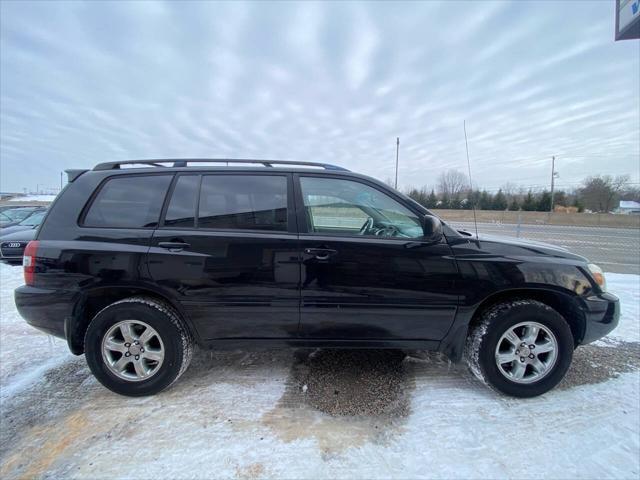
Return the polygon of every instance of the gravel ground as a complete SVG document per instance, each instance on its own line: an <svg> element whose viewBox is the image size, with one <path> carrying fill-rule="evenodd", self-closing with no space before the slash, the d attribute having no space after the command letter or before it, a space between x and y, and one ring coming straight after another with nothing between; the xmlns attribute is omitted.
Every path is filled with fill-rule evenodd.
<svg viewBox="0 0 640 480"><path fill-rule="evenodd" d="M621 373L640 371L640 343L608 339L606 338L594 344L582 346L575 350L572 364L564 379L557 388L566 389L582 385L600 383L604 382L612 378L617 378Z"/></svg>
<svg viewBox="0 0 640 480"><path fill-rule="evenodd" d="M292 396L301 396L301 400L320 411L332 415L377 416L387 416L394 417L407 415L410 403L408 395L411 388L411 376L404 360L406 354L397 350L318 350L301 358L292 368L289 385Z"/></svg>

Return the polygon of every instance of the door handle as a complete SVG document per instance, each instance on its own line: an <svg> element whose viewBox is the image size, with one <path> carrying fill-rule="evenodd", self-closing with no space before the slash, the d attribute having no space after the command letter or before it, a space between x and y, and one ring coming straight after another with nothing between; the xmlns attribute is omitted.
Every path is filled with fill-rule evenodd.
<svg viewBox="0 0 640 480"><path fill-rule="evenodd" d="M185 242L179 241L173 241L169 242L159 242L158 245L159 247L167 249L173 251L180 251L186 249L190 247L190 244Z"/></svg>
<svg viewBox="0 0 640 480"><path fill-rule="evenodd" d="M337 250L325 248L305 248L304 251L305 254L313 255L317 260L327 260L332 256L338 253Z"/></svg>

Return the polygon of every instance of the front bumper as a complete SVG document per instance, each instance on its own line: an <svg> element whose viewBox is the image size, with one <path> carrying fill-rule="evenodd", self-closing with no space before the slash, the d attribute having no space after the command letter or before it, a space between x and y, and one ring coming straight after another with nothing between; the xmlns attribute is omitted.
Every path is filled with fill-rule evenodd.
<svg viewBox="0 0 640 480"><path fill-rule="evenodd" d="M620 313L620 305L618 297L610 293L602 293L602 294L590 296L585 299L585 329L581 344L587 344L597 340L605 336L613 330L618 325Z"/></svg>
<svg viewBox="0 0 640 480"><path fill-rule="evenodd" d="M22 263L22 259L26 245L27 245L28 241L23 241L15 242L7 241L0 244L0 260L6 263L15 264Z"/></svg>
<svg viewBox="0 0 640 480"><path fill-rule="evenodd" d="M73 301L73 295L69 292L23 285L15 290L14 296L17 309L20 314L28 324L48 334L62 338L66 338L65 331L65 320L71 317Z"/></svg>

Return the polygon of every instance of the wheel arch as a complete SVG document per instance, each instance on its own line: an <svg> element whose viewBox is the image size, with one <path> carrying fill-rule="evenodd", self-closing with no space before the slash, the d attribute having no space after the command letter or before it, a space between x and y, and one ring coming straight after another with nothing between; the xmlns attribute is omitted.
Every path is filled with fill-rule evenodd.
<svg viewBox="0 0 640 480"><path fill-rule="evenodd" d="M549 306L558 312L568 322L574 341L574 347L579 345L585 333L586 321L579 297L568 292L541 288L520 288L499 291L491 294L478 303L472 306L459 308L456 321L450 332L442 341L439 349L454 361L459 361L462 357L465 342L469 329L480 322L481 314L487 309L497 304L517 299L530 299L539 301Z"/></svg>
<svg viewBox="0 0 640 480"><path fill-rule="evenodd" d="M574 339L574 346L577 346L583 337L585 330L585 319L584 314L579 302L579 297L555 290L545 289L514 289L495 293L484 299L475 309L468 326L476 325L479 320L482 313L493 305L518 298L525 298L539 301L549 306L562 315L569 325Z"/></svg>
<svg viewBox="0 0 640 480"><path fill-rule="evenodd" d="M191 322L180 304L158 290L144 286L136 285L129 285L125 286L100 286L81 292L75 302L75 306L72 315L65 320L64 330L69 348L73 354L78 355L84 354L84 338L88 325L97 313L108 305L123 299L140 295L156 299L167 304L177 312L194 339L198 338Z"/></svg>

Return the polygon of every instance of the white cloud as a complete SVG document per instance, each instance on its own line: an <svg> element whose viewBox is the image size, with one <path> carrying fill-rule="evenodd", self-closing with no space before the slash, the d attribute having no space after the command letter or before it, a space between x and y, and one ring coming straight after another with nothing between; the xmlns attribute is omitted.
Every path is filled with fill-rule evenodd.
<svg viewBox="0 0 640 480"><path fill-rule="evenodd" d="M465 169L463 120L467 121L476 184L495 188L508 181L532 186L547 183L549 156L557 154L563 182L577 182L587 175L598 173L631 173L639 182L640 122L640 53L637 41L612 42L613 16L609 3L583 2L577 15L574 2L558 3L531 2L381 3L342 4L334 3L106 3L2 2L0 20L0 190L34 188L38 184L57 184L59 171L122 158L185 156L275 157L332 162L382 179L393 176L396 136L401 136L400 185L430 185L444 168Z"/></svg>

